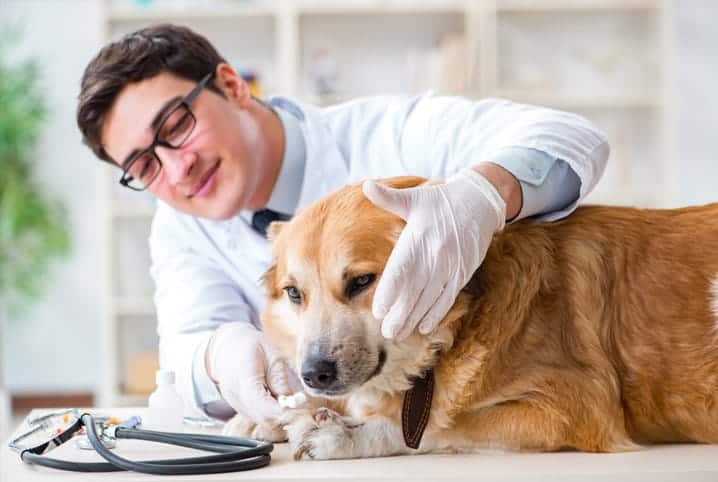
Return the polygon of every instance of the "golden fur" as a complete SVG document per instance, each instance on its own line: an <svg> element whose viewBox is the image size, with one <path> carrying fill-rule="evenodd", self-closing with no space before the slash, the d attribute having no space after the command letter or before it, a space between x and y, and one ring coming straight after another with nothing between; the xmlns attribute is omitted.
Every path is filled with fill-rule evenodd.
<svg viewBox="0 0 718 482"><path fill-rule="evenodd" d="M485 446L519 450L552 451L567 447L594 452L628 451L646 443L675 442L718 443L718 292L718 204L674 210L647 210L597 206L583 207L561 222L546 223L527 220L508 225L495 236L485 260L438 328L427 336L416 333L400 343L380 337L380 322L370 314L375 282L360 295L347 299L346 280L369 272L379 276L404 223L401 219L372 205L363 195L359 184L341 189L300 212L291 222L271 225L276 263L265 276L269 302L263 318L264 330L299 372L309 346L321 339L321 346L346 365L349 393L314 402L338 410L292 410L283 421L297 458L363 457L434 451L472 451ZM419 450L407 449L401 435L401 402L410 378L434 366L436 384L430 419ZM351 374L378 368L377 353L384 350L387 358L379 373L365 380ZM419 185L423 179L407 177L383 181L400 189ZM302 304L290 303L284 289L290 283L302 292Z"/></svg>

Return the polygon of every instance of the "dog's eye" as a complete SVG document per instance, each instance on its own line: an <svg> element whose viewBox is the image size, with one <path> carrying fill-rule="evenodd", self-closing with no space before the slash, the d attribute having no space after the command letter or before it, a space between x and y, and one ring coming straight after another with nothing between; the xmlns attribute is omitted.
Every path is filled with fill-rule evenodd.
<svg viewBox="0 0 718 482"><path fill-rule="evenodd" d="M375 279L375 274L365 274L360 276L355 277L348 282L346 289L346 295L348 298L352 298L361 292L371 284Z"/></svg>
<svg viewBox="0 0 718 482"><path fill-rule="evenodd" d="M301 302L301 294L299 290L295 287L293 286L289 286L284 288L286 292L288 297L293 303L300 304Z"/></svg>

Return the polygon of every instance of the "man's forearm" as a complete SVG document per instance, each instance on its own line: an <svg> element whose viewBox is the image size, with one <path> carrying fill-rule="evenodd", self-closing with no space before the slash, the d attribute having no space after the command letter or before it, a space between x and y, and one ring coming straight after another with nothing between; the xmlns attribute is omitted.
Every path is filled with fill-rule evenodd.
<svg viewBox="0 0 718 482"><path fill-rule="evenodd" d="M510 220L517 216L521 210L522 204L522 191L520 183L512 173L497 164L490 162L484 162L471 167L477 172L483 175L496 189L506 204L506 219Z"/></svg>

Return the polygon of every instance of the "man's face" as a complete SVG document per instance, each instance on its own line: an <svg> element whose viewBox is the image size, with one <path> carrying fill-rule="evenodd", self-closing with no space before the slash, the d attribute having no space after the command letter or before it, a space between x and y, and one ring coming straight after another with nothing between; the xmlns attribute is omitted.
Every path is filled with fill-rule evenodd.
<svg viewBox="0 0 718 482"><path fill-rule="evenodd" d="M226 99L205 87L189 106L197 121L194 129L179 150L158 146L154 149L162 162L162 170L147 190L174 208L189 214L214 219L227 219L246 207L257 191L263 154L256 121L246 108L248 101L241 93L246 86L233 71L220 71L215 78L227 97ZM105 149L117 163L123 164L133 151L145 149L154 139L153 119L161 112L170 113L163 109L170 100L172 106L177 105L197 84L165 72L152 78L128 85L120 92L103 125L102 139ZM227 75L236 77L226 83Z"/></svg>

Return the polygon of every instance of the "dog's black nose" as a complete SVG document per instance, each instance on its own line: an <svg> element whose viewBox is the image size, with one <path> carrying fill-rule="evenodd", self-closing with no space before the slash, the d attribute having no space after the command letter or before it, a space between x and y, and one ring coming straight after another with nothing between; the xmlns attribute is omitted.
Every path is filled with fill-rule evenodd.
<svg viewBox="0 0 718 482"><path fill-rule="evenodd" d="M314 357L305 360L302 366L301 375L304 382L308 387L318 389L325 389L335 382L337 377L337 368L335 362L321 357Z"/></svg>

